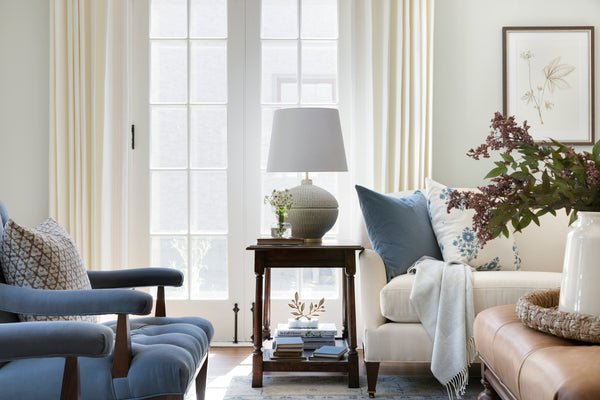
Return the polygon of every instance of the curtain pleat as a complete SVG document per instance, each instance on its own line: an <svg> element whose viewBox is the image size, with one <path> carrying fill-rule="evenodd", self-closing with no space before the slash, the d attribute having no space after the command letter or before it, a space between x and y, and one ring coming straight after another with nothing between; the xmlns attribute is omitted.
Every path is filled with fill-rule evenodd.
<svg viewBox="0 0 600 400"><path fill-rule="evenodd" d="M83 259L88 268L99 269L121 264L125 261L124 213L126 202L114 193L124 194L126 181L127 121L125 112L111 113L111 109L126 110L126 62L122 55L125 51L127 2L116 0L52 0L50 25L51 81L50 108L51 119L50 134L50 215L65 227L78 245Z"/></svg>
<svg viewBox="0 0 600 400"><path fill-rule="evenodd" d="M354 92L352 119L354 145L364 154L365 150L372 152L372 157L356 154L355 168L359 170L355 175L358 181L382 192L391 192L424 187L424 179L431 174L431 134L433 31L433 0L355 0L350 3L352 8L351 15L353 32L352 43L352 60Z"/></svg>

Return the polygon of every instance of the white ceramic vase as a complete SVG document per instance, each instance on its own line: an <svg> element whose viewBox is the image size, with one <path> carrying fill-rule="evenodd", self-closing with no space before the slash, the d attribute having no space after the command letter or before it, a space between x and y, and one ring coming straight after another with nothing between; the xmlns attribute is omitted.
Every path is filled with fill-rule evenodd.
<svg viewBox="0 0 600 400"><path fill-rule="evenodd" d="M565 312L572 312L596 315L600 315L600 212L578 212L578 218L574 226L569 233L567 237L559 303L559 310Z"/></svg>

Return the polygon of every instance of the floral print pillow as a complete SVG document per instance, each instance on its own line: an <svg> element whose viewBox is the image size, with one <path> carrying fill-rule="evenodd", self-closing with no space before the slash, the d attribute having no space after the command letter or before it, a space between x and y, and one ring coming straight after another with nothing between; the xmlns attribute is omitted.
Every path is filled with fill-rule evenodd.
<svg viewBox="0 0 600 400"><path fill-rule="evenodd" d="M453 261L465 263L475 268L479 271L520 270L521 261L513 237L507 238L502 236L487 242L485 246L481 247L472 227L474 211L463 209L454 209L447 213L447 205L449 194L454 190L431 179L426 179L426 193L428 209L433 230L445 261Z"/></svg>

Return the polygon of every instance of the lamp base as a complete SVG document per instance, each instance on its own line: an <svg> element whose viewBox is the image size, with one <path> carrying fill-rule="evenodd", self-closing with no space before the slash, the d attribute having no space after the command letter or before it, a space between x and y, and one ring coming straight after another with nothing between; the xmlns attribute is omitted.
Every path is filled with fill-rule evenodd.
<svg viewBox="0 0 600 400"><path fill-rule="evenodd" d="M338 212L338 203L334 196L326 190L312 184L312 180L304 179L299 186L289 189L294 203L288 213L288 220L292 226L292 236L305 238L305 243L320 243L323 237L333 226L337 220Z"/></svg>

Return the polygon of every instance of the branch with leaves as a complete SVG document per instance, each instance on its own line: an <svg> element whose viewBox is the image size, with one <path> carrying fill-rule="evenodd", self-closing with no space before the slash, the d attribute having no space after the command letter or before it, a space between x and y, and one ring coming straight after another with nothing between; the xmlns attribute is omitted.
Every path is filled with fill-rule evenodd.
<svg viewBox="0 0 600 400"><path fill-rule="evenodd" d="M303 317L311 321L311 318L319 316L321 313L325 311L324 302L324 297L318 303L314 304L311 302L309 306L307 311L305 312L306 307L306 303L299 301L299 295L296 291L294 298L291 303L287 304L294 310L291 313L297 321L298 320Z"/></svg>

